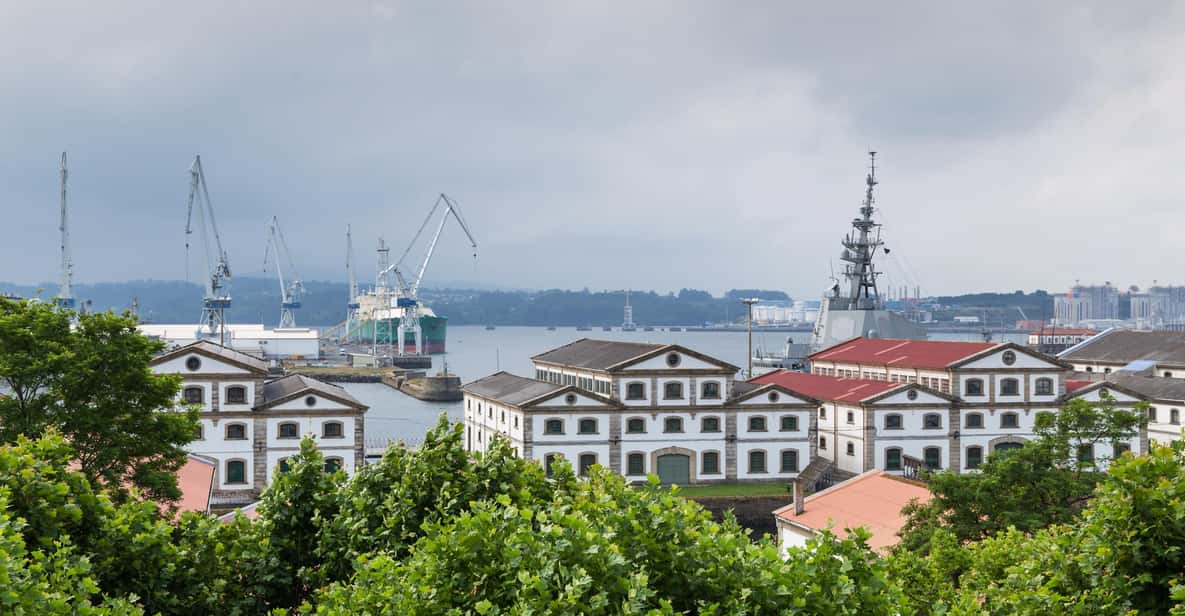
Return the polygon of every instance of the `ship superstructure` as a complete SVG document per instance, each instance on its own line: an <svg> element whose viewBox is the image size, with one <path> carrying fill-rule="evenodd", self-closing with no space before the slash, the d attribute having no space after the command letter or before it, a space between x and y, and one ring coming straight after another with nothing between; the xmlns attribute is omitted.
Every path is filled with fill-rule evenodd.
<svg viewBox="0 0 1185 616"><path fill-rule="evenodd" d="M866 180L866 194L858 216L852 220L852 229L842 241L843 248L840 257L845 263L842 273L843 281L836 280L824 295L809 347L812 353L855 337L907 339L926 339L926 330L896 313L885 309L877 288L877 278L882 274L875 268L874 257L883 246L880 234L881 225L874 220L875 204L874 189L877 185L875 161L876 152L870 152L870 168Z"/></svg>

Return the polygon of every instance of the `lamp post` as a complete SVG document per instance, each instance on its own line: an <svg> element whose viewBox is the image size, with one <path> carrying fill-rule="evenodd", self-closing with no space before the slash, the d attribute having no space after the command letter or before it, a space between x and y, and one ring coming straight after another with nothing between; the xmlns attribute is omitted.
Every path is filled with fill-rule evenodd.
<svg viewBox="0 0 1185 616"><path fill-rule="evenodd" d="M747 380L753 378L752 371L753 360L752 343L753 305L761 300L757 298L747 298L739 300L746 305L748 313L748 323L747 327L748 331L748 367L746 375Z"/></svg>

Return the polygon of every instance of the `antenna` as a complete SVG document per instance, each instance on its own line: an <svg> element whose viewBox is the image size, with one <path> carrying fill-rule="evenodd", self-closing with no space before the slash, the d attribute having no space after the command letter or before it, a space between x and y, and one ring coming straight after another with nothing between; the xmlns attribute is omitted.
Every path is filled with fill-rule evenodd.
<svg viewBox="0 0 1185 616"><path fill-rule="evenodd" d="M66 152L62 152L60 160L60 221L59 225L60 239L61 278L59 293L56 302L59 307L66 309L74 309L75 301L72 288L72 258L70 250L68 222L67 187L68 169Z"/></svg>

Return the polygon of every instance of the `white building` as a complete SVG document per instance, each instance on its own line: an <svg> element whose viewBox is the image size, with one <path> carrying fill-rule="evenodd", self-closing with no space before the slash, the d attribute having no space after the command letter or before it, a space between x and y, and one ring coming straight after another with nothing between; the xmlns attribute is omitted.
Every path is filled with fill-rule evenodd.
<svg viewBox="0 0 1185 616"><path fill-rule="evenodd" d="M1102 333L1058 354L1059 359L1073 366L1075 371L1107 374L1139 362L1140 370L1149 370L1151 375L1168 378L1185 378L1185 332L1160 330L1148 331L1111 329Z"/></svg>
<svg viewBox="0 0 1185 616"><path fill-rule="evenodd" d="M648 344L583 339L534 357L535 379L500 372L464 386L465 439L468 451L485 451L493 437L505 438L520 456L549 466L558 457L566 458L581 474L594 463L604 466L640 482L651 472L667 483L790 479L797 476L813 457L814 414L820 403L775 384L756 384L734 381L738 367L678 345Z"/></svg>
<svg viewBox="0 0 1185 616"><path fill-rule="evenodd" d="M777 372L753 379L755 383L775 384L824 402L819 411L817 453L841 470L859 474L876 468L898 474L919 468L950 469L958 473L975 469L994 451L1016 447L1034 436L1034 424L1039 413L1056 413L1067 401L1080 398L1095 402L1105 398L1124 408L1147 398L1116 383L1074 382L1074 387L1066 387L1072 366L1016 344L856 338L809 356L812 374ZM1105 462L1124 449L1139 453L1148 451L1148 430L1142 429L1128 442L1084 444L1078 457Z"/></svg>
<svg viewBox="0 0 1185 616"><path fill-rule="evenodd" d="M327 465L352 473L363 461L363 416L368 408L341 388L299 375L269 379L267 362L252 356L204 340L161 354L150 364L156 373L182 375L180 403L198 406L200 413L200 426L196 439L188 445L190 451L215 461L217 465L212 508L226 508L253 502L288 457L298 452L301 437L310 435L325 456Z"/></svg>
<svg viewBox="0 0 1185 616"><path fill-rule="evenodd" d="M319 330L311 328L295 328L267 329L263 324L226 324L226 345L234 350L265 359L308 359L315 360L320 357L320 339ZM171 348L187 346L199 340L210 340L217 343L219 338L199 335L199 327L194 324L140 324L139 329L144 335L162 340Z"/></svg>

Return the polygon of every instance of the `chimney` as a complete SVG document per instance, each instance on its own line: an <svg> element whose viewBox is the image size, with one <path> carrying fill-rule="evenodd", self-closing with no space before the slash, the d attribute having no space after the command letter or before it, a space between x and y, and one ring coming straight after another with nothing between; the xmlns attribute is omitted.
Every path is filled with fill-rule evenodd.
<svg viewBox="0 0 1185 616"><path fill-rule="evenodd" d="M794 514L797 516L804 514L803 491L800 479L796 477L792 481L792 493L794 508Z"/></svg>

